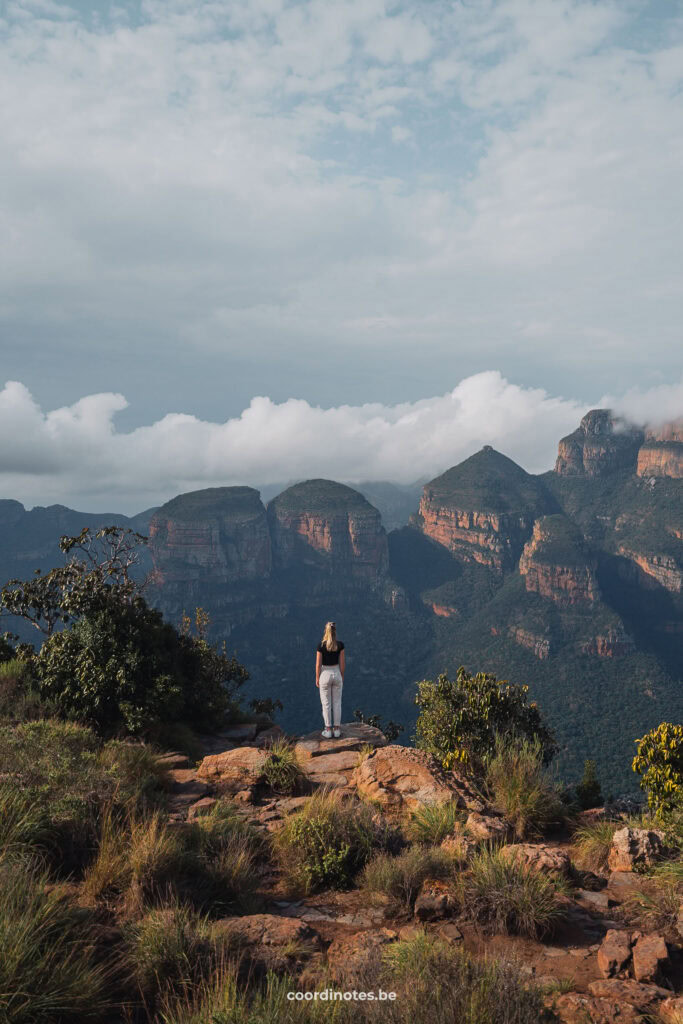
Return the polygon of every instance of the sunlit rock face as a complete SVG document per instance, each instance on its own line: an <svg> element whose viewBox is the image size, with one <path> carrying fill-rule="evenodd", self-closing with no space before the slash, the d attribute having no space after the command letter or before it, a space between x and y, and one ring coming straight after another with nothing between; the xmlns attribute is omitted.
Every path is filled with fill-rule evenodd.
<svg viewBox="0 0 683 1024"><path fill-rule="evenodd" d="M499 572L514 568L537 516L550 509L550 500L541 483L505 456L487 446L478 453L425 485L415 523L424 534L445 547L461 560L476 562Z"/></svg>
<svg viewBox="0 0 683 1024"><path fill-rule="evenodd" d="M625 468L635 471L639 448L643 441L643 432L605 408L589 411L582 419L579 428L559 441L555 472L563 476L601 477Z"/></svg>
<svg viewBox="0 0 683 1024"><path fill-rule="evenodd" d="M677 479L683 478L683 418L646 430L644 442L638 453L637 466L637 474L642 477L669 477Z"/></svg>
<svg viewBox="0 0 683 1024"><path fill-rule="evenodd" d="M531 539L525 546L519 564L519 571L524 578L527 591L537 593L561 606L590 605L600 598L596 572L596 562L589 552L579 531L564 515L553 515L542 518L535 523Z"/></svg>
<svg viewBox="0 0 683 1024"><path fill-rule="evenodd" d="M314 479L291 486L268 504L268 518L272 540L274 563L279 570L303 565L339 574L346 581L353 580L379 586L385 582L388 569L388 543L379 512L358 492L348 486L324 479Z"/></svg>

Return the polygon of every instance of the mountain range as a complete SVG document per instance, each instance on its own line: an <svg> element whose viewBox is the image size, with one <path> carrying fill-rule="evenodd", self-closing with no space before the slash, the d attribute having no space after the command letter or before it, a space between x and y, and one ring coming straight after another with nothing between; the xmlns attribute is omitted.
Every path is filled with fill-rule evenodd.
<svg viewBox="0 0 683 1024"><path fill-rule="evenodd" d="M60 564L58 539L87 525L122 524L150 536L143 569L152 571L148 598L173 622L200 605L210 613L213 639L225 642L251 670L250 694L283 700L282 726L301 733L318 726L321 714L314 682L314 652L326 619L334 619L349 654L344 699L346 720L355 708L403 723L408 742L416 720L415 681L464 666L528 685L560 739L555 770L566 782L577 779L585 757L594 757L605 792L628 792L637 786L630 768L635 739L663 720L683 722L683 419L652 430L633 427L607 410L592 410L560 445L554 470L534 476L489 446L429 482L411 487L369 482L354 487L324 479L303 480L270 495L266 505L255 487L217 487L184 494L136 516L82 514L58 505L26 511L18 501L0 500L0 580Z"/></svg>

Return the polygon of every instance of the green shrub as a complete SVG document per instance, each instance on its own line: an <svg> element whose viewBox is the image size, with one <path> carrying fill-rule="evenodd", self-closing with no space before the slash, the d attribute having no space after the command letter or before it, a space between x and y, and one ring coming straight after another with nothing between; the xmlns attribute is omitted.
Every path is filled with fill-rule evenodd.
<svg viewBox="0 0 683 1024"><path fill-rule="evenodd" d="M407 909L411 908L426 878L447 878L454 872L454 858L441 848L431 848L420 845L413 845L395 856L380 852L366 864L360 878L360 884L366 891L382 893L398 901Z"/></svg>
<svg viewBox="0 0 683 1024"><path fill-rule="evenodd" d="M589 809L600 806L604 803L600 782L597 776L595 761L587 758L584 763L584 771L583 776L580 782L576 787L576 793L579 804L582 809Z"/></svg>
<svg viewBox="0 0 683 1024"><path fill-rule="evenodd" d="M344 803L335 792L328 793L321 790L313 795L302 811L290 816L275 837L275 848L290 884L297 889L308 892L324 887L343 888L349 884L358 870L367 862L377 841L377 831L372 819L372 809L362 804L351 806Z"/></svg>
<svg viewBox="0 0 683 1024"><path fill-rule="evenodd" d="M416 703L420 709L416 727L415 745L432 753L447 770L461 763L475 770L479 767L483 758L493 752L496 734L512 732L530 739L537 737L542 747L544 763L548 764L557 748L552 732L543 722L535 702L528 702L528 685L520 686L497 680L495 676L485 673L470 674L461 666L454 681L442 673L436 681L424 680L418 684Z"/></svg>
<svg viewBox="0 0 683 1024"><path fill-rule="evenodd" d="M453 833L458 823L463 822L465 815L458 808L455 801L440 805L423 805L416 811L412 813L407 829L408 837L417 842L431 844L439 844L448 836Z"/></svg>
<svg viewBox="0 0 683 1024"><path fill-rule="evenodd" d="M572 840L576 854L575 858L582 867L598 872L603 872L607 869L609 851L611 847L614 833L623 823L608 819L602 819L595 822L581 825L573 831Z"/></svg>
<svg viewBox="0 0 683 1024"><path fill-rule="evenodd" d="M298 760L294 747L285 740L277 740L270 748L267 756L262 765L261 774L262 779L276 794L293 794L299 790L305 778L305 774Z"/></svg>
<svg viewBox="0 0 683 1024"><path fill-rule="evenodd" d="M568 894L569 888L564 880L548 876L531 868L519 860L502 856L501 848L478 850L470 860L469 869L457 877L458 891L462 907L474 920L498 933L515 933L530 937L539 937L550 931L564 916L565 911L559 895Z"/></svg>
<svg viewBox="0 0 683 1024"><path fill-rule="evenodd" d="M493 806L503 814L513 827L517 838L537 837L550 827L562 821L565 809L556 787L548 780L543 764L543 750L539 738L517 740L514 736L497 734L492 752L485 762L485 780Z"/></svg>
<svg viewBox="0 0 683 1024"><path fill-rule="evenodd" d="M0 862L0 1018L8 1024L52 1024L56 1021L102 1021L112 1007L107 992L111 985L111 969L107 970L97 961L91 924L83 910L74 906L59 889L48 888L47 877L38 870L4 856Z"/></svg>
<svg viewBox="0 0 683 1024"><path fill-rule="evenodd" d="M632 770L641 776L640 785L642 789L647 791L648 805L656 815L661 816L670 812L675 808L683 786L683 726L664 722L641 738L635 741L638 745L632 764Z"/></svg>

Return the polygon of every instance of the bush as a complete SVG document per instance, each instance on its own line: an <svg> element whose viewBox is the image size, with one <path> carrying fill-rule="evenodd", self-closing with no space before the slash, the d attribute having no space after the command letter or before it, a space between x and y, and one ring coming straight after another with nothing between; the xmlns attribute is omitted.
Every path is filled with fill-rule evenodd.
<svg viewBox="0 0 683 1024"><path fill-rule="evenodd" d="M641 776L640 787L647 791L648 805L657 816L663 816L675 809L683 784L683 726L664 722L635 742L639 745L632 763L632 770Z"/></svg>
<svg viewBox="0 0 683 1024"><path fill-rule="evenodd" d="M576 794L580 807L585 810L600 806L604 803L600 782L597 776L595 761L587 758L584 763L584 772L581 781L576 787Z"/></svg>
<svg viewBox="0 0 683 1024"><path fill-rule="evenodd" d="M55 1021L102 1021L112 1005L106 993L111 984L111 974L97 961L90 922L82 910L71 904L61 891L47 886L47 877L36 868L28 868L25 862L12 860L5 856L0 860L0 1018L8 1024L51 1024Z"/></svg>
<svg viewBox="0 0 683 1024"><path fill-rule="evenodd" d="M470 860L469 870L458 876L458 891L462 907L472 918L495 932L520 934L529 937L539 937L551 931L553 927L564 916L564 906L559 898L559 894L568 894L569 888L566 882L548 876L515 859L507 859L501 855L500 847L477 851Z"/></svg>
<svg viewBox="0 0 683 1024"><path fill-rule="evenodd" d="M539 738L517 740L510 734L496 734L492 755L485 761L485 780L493 806L503 814L513 827L517 838L538 837L551 826L560 823L566 811L556 787L547 779L543 764L543 750Z"/></svg>
<svg viewBox="0 0 683 1024"><path fill-rule="evenodd" d="M305 774L300 765L294 747L285 740L277 740L270 748L262 766L261 773L262 780L277 794L292 794L298 791L301 787Z"/></svg>
<svg viewBox="0 0 683 1024"><path fill-rule="evenodd" d="M372 819L372 810L363 804L350 806L342 801L336 793L320 790L311 797L302 811L290 816L275 837L275 847L289 881L294 888L307 893L323 887L344 888L349 885L357 871L367 862L377 841L377 831Z"/></svg>
<svg viewBox="0 0 683 1024"><path fill-rule="evenodd" d="M544 765L549 763L556 749L553 734L543 722L535 702L528 702L528 685L520 686L497 680L495 676L485 673L470 674L461 666L454 681L442 673L436 681L424 680L418 684L416 703L420 708L416 728L415 745L432 753L447 770L460 763L477 770L485 757L493 752L496 734L512 733L529 739L538 738L542 748Z"/></svg>
<svg viewBox="0 0 683 1024"><path fill-rule="evenodd" d="M636 923L639 928L647 931L665 929L676 930L678 917L683 899L683 863L679 861L671 861L655 866L649 876L644 876L635 887L629 889L620 909L630 921Z"/></svg>
<svg viewBox="0 0 683 1024"><path fill-rule="evenodd" d="M603 819L597 822L581 825L575 829L572 835L573 845L576 852L576 859L581 866L600 873L607 869L609 851L611 847L614 833L622 823L607 819Z"/></svg>
<svg viewBox="0 0 683 1024"><path fill-rule="evenodd" d="M448 836L453 833L458 823L464 820L465 816L454 801L437 806L423 805L416 811L412 813L407 829L409 837L416 842L431 844L439 844Z"/></svg>
<svg viewBox="0 0 683 1024"><path fill-rule="evenodd" d="M380 853L367 863L360 878L360 886L370 892L380 892L402 903L407 910L411 908L426 878L447 878L454 871L454 858L441 848L430 848L415 844L394 857L386 853Z"/></svg>

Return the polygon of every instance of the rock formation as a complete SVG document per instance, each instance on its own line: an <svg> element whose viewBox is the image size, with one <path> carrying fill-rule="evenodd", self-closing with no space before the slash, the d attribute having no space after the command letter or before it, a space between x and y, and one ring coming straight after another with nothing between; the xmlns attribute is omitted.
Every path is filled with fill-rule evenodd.
<svg viewBox="0 0 683 1024"><path fill-rule="evenodd" d="M527 591L537 593L561 606L576 605L590 605L600 598L596 574L596 560L590 553L579 531L564 515L553 515L541 518L534 524L532 536L525 546L519 564L519 571L524 578Z"/></svg>
<svg viewBox="0 0 683 1024"><path fill-rule="evenodd" d="M305 565L375 585L383 583L388 571L388 550L386 534L379 513L360 493L349 487L329 480L313 479L290 487L271 501L267 507L275 564L282 569Z"/></svg>
<svg viewBox="0 0 683 1024"><path fill-rule="evenodd" d="M621 469L635 469L639 448L643 440L643 432L615 415L609 409L595 409L585 415L576 431L560 440L555 468L556 473L563 476L601 477Z"/></svg>
<svg viewBox="0 0 683 1024"><path fill-rule="evenodd" d="M500 572L513 567L538 515L550 510L550 500L541 483L508 458L487 446L478 453L425 485L416 521L423 533L444 546L462 561L474 561Z"/></svg>
<svg viewBox="0 0 683 1024"><path fill-rule="evenodd" d="M669 477L678 479L683 478L683 417L656 428L650 428L646 430L644 443L639 450L637 461L637 475L643 477Z"/></svg>

